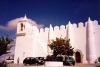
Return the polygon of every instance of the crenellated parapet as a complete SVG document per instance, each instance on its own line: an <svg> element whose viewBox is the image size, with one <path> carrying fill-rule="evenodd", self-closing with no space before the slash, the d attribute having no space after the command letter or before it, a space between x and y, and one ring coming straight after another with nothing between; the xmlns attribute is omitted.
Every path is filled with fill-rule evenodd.
<svg viewBox="0 0 100 67"><path fill-rule="evenodd" d="M66 25L61 25L60 28L60 30L66 29L65 26Z"/></svg>
<svg viewBox="0 0 100 67"><path fill-rule="evenodd" d="M59 27L60 26L55 26L54 29L54 31L56 31L60 30Z"/></svg>
<svg viewBox="0 0 100 67"><path fill-rule="evenodd" d="M95 20L93 21L93 25L98 26L98 22L99 21Z"/></svg>
<svg viewBox="0 0 100 67"><path fill-rule="evenodd" d="M44 32L48 32L49 30L50 29L46 27L44 30Z"/></svg>
<svg viewBox="0 0 100 67"><path fill-rule="evenodd" d="M43 33L44 32L44 28L41 28L40 31L40 33Z"/></svg>
<svg viewBox="0 0 100 67"><path fill-rule="evenodd" d="M84 25L81 21L79 24L78 22L78 28L79 28L82 27L80 28L84 27Z"/></svg>
<svg viewBox="0 0 100 67"><path fill-rule="evenodd" d="M75 23L71 24L71 26L73 30L78 29L76 30L80 29L78 30L82 29L86 29L87 25L87 22L83 23L84 22L80 22L77 24ZM57 32L58 30L58 32L63 30L67 30L68 26L68 24L66 25L56 26L52 27L52 29L55 33L55 30ZM43 28L39 29L39 33L45 33L49 32L49 29L51 28L45 27L47 28ZM93 26L99 27L100 25L98 25L98 21L97 20L93 20L95 21L92 21Z"/></svg>
<svg viewBox="0 0 100 67"><path fill-rule="evenodd" d="M73 28L77 28L77 24L75 22L73 25Z"/></svg>

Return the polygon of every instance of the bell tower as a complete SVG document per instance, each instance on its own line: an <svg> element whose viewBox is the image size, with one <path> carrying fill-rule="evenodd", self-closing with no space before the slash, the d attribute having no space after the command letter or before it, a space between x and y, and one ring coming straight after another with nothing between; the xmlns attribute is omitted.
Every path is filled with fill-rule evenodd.
<svg viewBox="0 0 100 67"><path fill-rule="evenodd" d="M26 31L28 27L32 26L32 25L28 20L26 16L26 15L22 18L21 19L18 23L17 26L17 32L16 36L25 36L26 35Z"/></svg>
<svg viewBox="0 0 100 67"><path fill-rule="evenodd" d="M29 19L26 17L26 15L24 17L20 18L20 21L17 23L17 32L16 32L15 56L14 56L14 63L17 63L17 59L19 58L20 60L19 63L23 63L23 61L25 59L25 57L33 56L33 42L32 41L33 41L33 37L28 37L28 35L30 36L30 35L32 35L32 34L28 34L32 28L32 24L29 22ZM34 34L33 35L34 35Z"/></svg>

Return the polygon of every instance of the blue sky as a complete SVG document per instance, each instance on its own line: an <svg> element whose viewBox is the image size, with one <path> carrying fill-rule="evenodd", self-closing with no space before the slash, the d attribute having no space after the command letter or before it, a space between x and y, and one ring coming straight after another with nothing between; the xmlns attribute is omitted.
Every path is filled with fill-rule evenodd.
<svg viewBox="0 0 100 67"><path fill-rule="evenodd" d="M4 30L7 29L11 24L12 23L8 23L12 21L12 20L16 20L14 19L22 17L26 14L28 18L32 19L32 20L36 21L37 24L41 24L45 27L49 27L50 23L51 24L54 26L66 25L69 22L67 21L71 21L71 23L76 23L83 22L83 23L87 21L88 17L90 17L92 21L93 20L98 20L100 25L100 0L0 0L0 36L5 35L10 35L10 37L15 38L16 33L16 29ZM5 29L1 29L1 27L5 28Z"/></svg>

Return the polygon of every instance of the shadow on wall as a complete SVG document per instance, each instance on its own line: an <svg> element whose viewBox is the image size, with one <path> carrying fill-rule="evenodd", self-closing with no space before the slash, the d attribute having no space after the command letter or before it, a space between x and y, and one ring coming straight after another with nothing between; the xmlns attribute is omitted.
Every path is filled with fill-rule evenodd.
<svg viewBox="0 0 100 67"><path fill-rule="evenodd" d="M88 62L89 58L89 50L88 39L88 28L86 26L86 59Z"/></svg>

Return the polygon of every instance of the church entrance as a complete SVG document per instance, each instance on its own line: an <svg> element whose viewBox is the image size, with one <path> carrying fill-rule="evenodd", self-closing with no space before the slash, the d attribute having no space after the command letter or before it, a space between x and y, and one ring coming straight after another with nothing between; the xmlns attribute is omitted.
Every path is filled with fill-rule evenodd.
<svg viewBox="0 0 100 67"><path fill-rule="evenodd" d="M81 63L81 56L80 52L76 52L75 55L76 63Z"/></svg>

